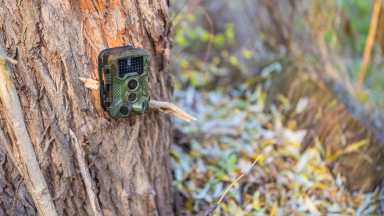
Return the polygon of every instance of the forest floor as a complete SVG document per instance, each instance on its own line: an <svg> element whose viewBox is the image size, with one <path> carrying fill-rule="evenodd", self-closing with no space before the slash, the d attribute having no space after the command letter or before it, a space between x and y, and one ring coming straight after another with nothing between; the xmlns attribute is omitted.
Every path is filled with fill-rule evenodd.
<svg viewBox="0 0 384 216"><path fill-rule="evenodd" d="M183 0L174 0L174 24L171 69L175 79L174 103L198 120L188 124L175 117L175 141L171 148L171 161L174 179L173 184L180 197L175 199L175 206L180 208L180 215L198 215L219 199L229 185L248 169L252 163L260 154L264 154L250 172L232 188L217 209L217 215L266 215L270 216L301 215L382 215L384 208L383 190L378 185L382 178L382 146L376 143L368 130L358 122L332 94L318 77L309 81L302 79L318 69L322 72L324 67L319 50L326 47L339 57L334 59L336 69L345 67L350 80L355 80L359 72L361 57L370 24L373 1L259 1L245 0L241 1L219 0L204 1L198 6ZM382 94L384 61L378 47L373 50L372 58L374 63L370 66L363 85L369 89L369 97L379 105L384 104ZM297 74L287 82L288 70ZM272 73L281 78L280 83L274 82ZM298 92L293 100L288 94L291 91ZM323 40L326 46L317 44ZM283 63L292 61L291 66ZM347 82L345 77L339 82ZM344 168L340 173L337 168Z"/></svg>
<svg viewBox="0 0 384 216"><path fill-rule="evenodd" d="M346 189L345 178L340 175L335 177L331 174L326 165L326 161L330 156L318 141L304 152L299 152L302 141L307 132L306 130L297 130L295 122L289 121L280 113L289 106L294 106L296 114L302 112L309 102L304 99L295 104L290 104L287 98L280 98L281 105L277 106L272 104L269 108L270 112L265 112L267 94L260 85L252 89L248 87L240 86L229 91L225 91L218 89L214 91L199 91L191 85L185 91L175 90L174 99L177 105L197 118L197 122L185 123L179 119L175 118L176 128L175 143L171 149L174 178L173 185L180 193L180 198L176 204L181 206L181 215L194 215L208 209L210 204L217 202L221 195L232 182L249 168L251 164L260 154L264 154L250 172L231 189L216 211L217 215L267 215L271 216L296 215L380 215L380 202L384 197L379 195L379 186L371 193L350 192ZM343 152L357 151L365 142L361 141L348 146Z"/></svg>

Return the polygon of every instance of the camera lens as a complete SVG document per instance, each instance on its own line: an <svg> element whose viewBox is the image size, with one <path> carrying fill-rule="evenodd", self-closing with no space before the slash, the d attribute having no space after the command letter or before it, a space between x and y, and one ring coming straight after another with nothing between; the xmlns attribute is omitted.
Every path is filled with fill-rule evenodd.
<svg viewBox="0 0 384 216"><path fill-rule="evenodd" d="M136 88L138 84L136 80L131 80L130 82L129 80L128 87L131 91L132 90Z"/></svg>
<svg viewBox="0 0 384 216"><path fill-rule="evenodd" d="M123 105L120 109L120 113L123 115L127 115L129 112L129 111L128 107L124 106Z"/></svg>
<svg viewBox="0 0 384 216"><path fill-rule="evenodd" d="M129 101L132 102L136 100L137 96L135 93L130 93L128 97Z"/></svg>

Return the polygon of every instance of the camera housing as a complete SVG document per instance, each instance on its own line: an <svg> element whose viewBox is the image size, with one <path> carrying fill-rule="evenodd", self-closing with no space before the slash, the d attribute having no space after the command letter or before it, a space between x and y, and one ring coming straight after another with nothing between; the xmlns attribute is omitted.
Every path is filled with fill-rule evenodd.
<svg viewBox="0 0 384 216"><path fill-rule="evenodd" d="M108 112L111 118L116 119L142 114L148 111L148 103L150 100L148 85L149 81L148 72L149 60L145 50L134 48L130 46L123 46L125 47L120 47L103 50L99 55L98 61L99 71L99 85L101 105L104 110Z"/></svg>

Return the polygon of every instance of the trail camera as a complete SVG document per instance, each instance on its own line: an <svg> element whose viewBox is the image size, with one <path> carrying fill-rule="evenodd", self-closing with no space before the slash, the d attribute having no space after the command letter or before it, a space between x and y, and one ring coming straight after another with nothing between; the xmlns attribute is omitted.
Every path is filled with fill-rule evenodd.
<svg viewBox="0 0 384 216"><path fill-rule="evenodd" d="M125 117L137 115L144 113L148 110L148 103L150 99L148 84L149 81L148 72L149 59L145 51L128 46L103 50L99 55L99 74L100 94L101 104L105 111L108 111L111 118L118 119Z"/></svg>

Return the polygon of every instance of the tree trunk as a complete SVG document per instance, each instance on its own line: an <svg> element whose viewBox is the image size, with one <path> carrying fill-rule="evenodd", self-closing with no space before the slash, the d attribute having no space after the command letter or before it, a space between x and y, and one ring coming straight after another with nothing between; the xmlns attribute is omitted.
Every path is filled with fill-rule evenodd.
<svg viewBox="0 0 384 216"><path fill-rule="evenodd" d="M155 100L166 101L171 99L173 87L172 79L168 73L171 44L170 31L171 25L171 8L169 0L63 0L2 0L0 4L0 39L7 52L8 56L17 60L18 64L8 66L13 77L23 110L28 132L34 147L36 155L56 208L58 215L93 215L91 206L79 169L73 141L70 137L70 129L74 132L84 151L93 183L104 215L173 215L170 174L169 169L169 148L172 141L172 121L170 116L152 111L140 116L117 120L111 119L101 106L98 92L86 89L79 76L98 80L97 61L98 55L103 49L128 45L145 50L150 58L149 86L151 98ZM3 145L0 145L0 215L11 215L13 203L18 200L13 215L37 215L37 211L24 183L16 190L20 177L17 169L12 162ZM11 138L2 114L1 128L7 132L7 139L11 142ZM14 197L17 190L18 196Z"/></svg>

